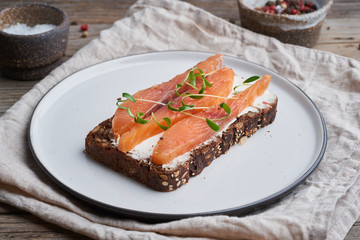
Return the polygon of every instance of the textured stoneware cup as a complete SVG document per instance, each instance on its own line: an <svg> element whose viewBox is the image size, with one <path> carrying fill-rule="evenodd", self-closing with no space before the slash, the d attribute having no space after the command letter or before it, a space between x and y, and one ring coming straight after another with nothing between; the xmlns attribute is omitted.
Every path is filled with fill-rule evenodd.
<svg viewBox="0 0 360 240"><path fill-rule="evenodd" d="M300 15L296 15L272 14L259 11L254 8L264 6L267 0L238 0L239 11L240 13L241 26L255 32L274 37L283 42L309 47L313 47L316 43L319 37L320 30L327 13L333 2L333 0L312 0L318 6L318 10L313 12Z"/></svg>
<svg viewBox="0 0 360 240"><path fill-rule="evenodd" d="M23 3L13 5L0 11L0 67L3 74L7 77L20 80L36 80L44 78L47 74L62 62L62 58L65 52L68 40L69 24L68 18L65 12L56 7L50 5L38 3ZM57 26L46 32L30 35L22 35L6 33L2 30L18 23L25 24L29 26L34 26L38 24L51 24Z"/></svg>

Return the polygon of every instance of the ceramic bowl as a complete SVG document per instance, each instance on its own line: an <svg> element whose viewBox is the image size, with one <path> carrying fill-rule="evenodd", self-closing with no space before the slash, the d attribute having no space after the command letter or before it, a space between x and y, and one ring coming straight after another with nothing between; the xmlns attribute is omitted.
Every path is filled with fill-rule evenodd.
<svg viewBox="0 0 360 240"><path fill-rule="evenodd" d="M274 37L283 42L308 47L313 47L316 43L319 37L320 30L327 13L333 2L333 0L311 0L317 5L318 9L313 12L300 15L274 14L263 12L264 11L255 10L256 7L264 6L267 0L238 0L239 11L240 13L241 26L255 32Z"/></svg>
<svg viewBox="0 0 360 240"><path fill-rule="evenodd" d="M20 80L36 80L44 78L52 70L62 62L62 58L65 52L68 40L69 24L68 18L65 12L58 8L50 5L39 3L23 3L13 5L0 11L0 67L3 74L7 77ZM51 24L56 27L46 32L36 34L28 35L9 33L2 31L5 29L17 24L25 24L30 27L40 24Z"/></svg>

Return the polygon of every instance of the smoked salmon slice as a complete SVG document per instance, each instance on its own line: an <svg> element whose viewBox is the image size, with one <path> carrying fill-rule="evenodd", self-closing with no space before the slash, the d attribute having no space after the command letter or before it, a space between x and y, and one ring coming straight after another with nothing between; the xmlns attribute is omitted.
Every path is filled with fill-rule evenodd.
<svg viewBox="0 0 360 240"><path fill-rule="evenodd" d="M204 119L193 117L190 116L178 122L166 131L162 136L162 137L155 146L153 151L152 160L154 164L160 165L168 163L178 156L190 151L216 134L216 132L209 127ZM222 129L234 120L243 110L254 102L256 98L262 95L266 91L271 79L271 75L265 75L265 76L243 91L231 98L224 101L231 109L231 113L229 117L225 119L216 122L220 127ZM197 116L210 119L220 119L227 116L227 113L222 109L215 105L214 107L202 112L196 114Z"/></svg>
<svg viewBox="0 0 360 240"><path fill-rule="evenodd" d="M171 123L174 124L185 118L189 117L188 113L193 114L203 111L210 107L219 105L232 91L234 80L234 71L230 68L222 68L206 77L207 81L211 83L213 87L207 87L204 92L204 97L200 99L193 99L189 97L184 98L180 96L176 98L171 106L175 108L178 108L182 106L182 102L188 105L195 105L195 108L185 112L172 111L166 106L162 107L154 113L155 117L162 125L166 125L165 121L160 119L167 117L171 119ZM152 120L145 124L137 124L132 129L121 136L118 143L118 149L123 152L127 152L134 148L137 145L145 140L164 131ZM196 94L198 90L190 89L188 93ZM198 89L202 85L202 81L197 81L197 85ZM211 95L218 96L220 97L207 96L205 95Z"/></svg>
<svg viewBox="0 0 360 240"><path fill-rule="evenodd" d="M142 99L153 100L151 101L166 103L177 97L175 91L176 85L182 83L185 79L191 70L191 68L185 72L176 76L172 79L168 81L151 87L147 89L142 90L134 94L133 97L137 99ZM113 117L112 124L112 131L115 139L116 139L126 132L133 128L136 124L132 118L128 114L126 110L118 108L115 113ZM120 105L130 109L132 113L139 112L143 112L145 117L149 115L161 107L159 104L150 102L138 101L134 103L130 101L125 101ZM223 65L224 59L223 55L218 54L208 58L204 61L199 63L194 67L196 67L202 70L204 74L207 74L217 70L223 68L224 64ZM179 90L179 94L189 90L188 86L185 86ZM195 73L198 73L198 70L194 70Z"/></svg>

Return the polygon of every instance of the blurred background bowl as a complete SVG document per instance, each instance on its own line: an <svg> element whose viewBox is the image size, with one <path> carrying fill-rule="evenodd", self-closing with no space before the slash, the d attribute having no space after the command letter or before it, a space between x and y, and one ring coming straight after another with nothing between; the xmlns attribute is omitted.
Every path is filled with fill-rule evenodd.
<svg viewBox="0 0 360 240"><path fill-rule="evenodd" d="M317 5L318 9L313 12L300 15L274 14L264 12L254 9L257 7L261 7L266 4L267 0L238 0L238 5L240 14L241 26L255 32L269 36L274 37L283 42L308 47L313 47L316 43L319 37L320 30L327 13L333 2L333 0L311 0Z"/></svg>
<svg viewBox="0 0 360 240"><path fill-rule="evenodd" d="M68 39L69 25L68 18L65 12L58 8L50 5L39 3L19 3L11 6L0 11L0 67L3 74L9 78L21 80L36 80L44 78L54 68L62 63L62 58L66 49ZM1 31L19 23L32 27L39 24L50 24L55 25L55 28L45 32L31 35L13 34Z"/></svg>

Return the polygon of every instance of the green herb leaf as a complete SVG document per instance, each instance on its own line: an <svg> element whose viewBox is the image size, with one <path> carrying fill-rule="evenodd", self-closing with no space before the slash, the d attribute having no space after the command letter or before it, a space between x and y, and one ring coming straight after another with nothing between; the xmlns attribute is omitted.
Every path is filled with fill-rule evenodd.
<svg viewBox="0 0 360 240"><path fill-rule="evenodd" d="M212 87L212 84L205 79L204 80L207 87Z"/></svg>
<svg viewBox="0 0 360 240"><path fill-rule="evenodd" d="M261 77L257 76L254 76L250 77L243 82L244 83L249 83L257 80Z"/></svg>
<svg viewBox="0 0 360 240"><path fill-rule="evenodd" d="M139 111L136 115L135 122L140 124L144 124L148 123L151 119L150 120L146 120L141 117L144 116L144 113L140 112Z"/></svg>
<svg viewBox="0 0 360 240"><path fill-rule="evenodd" d="M195 87L196 85L196 73L195 75L193 71L190 71L188 78L191 85L191 86Z"/></svg>
<svg viewBox="0 0 360 240"><path fill-rule="evenodd" d="M186 104L182 101L181 100L182 106L178 108L179 112L187 110L189 110L193 109L195 105L188 105Z"/></svg>
<svg viewBox="0 0 360 240"><path fill-rule="evenodd" d="M179 109L173 107L170 105L175 103L173 102L168 102L168 104L167 105L169 110L174 111L179 111Z"/></svg>
<svg viewBox="0 0 360 240"><path fill-rule="evenodd" d="M126 98L135 103L136 101L136 100L131 94L127 93L123 93L122 95L125 99Z"/></svg>
<svg viewBox="0 0 360 240"><path fill-rule="evenodd" d="M175 93L179 96L181 96L180 92L179 94L178 91L183 85L184 84L176 84Z"/></svg>
<svg viewBox="0 0 360 240"><path fill-rule="evenodd" d="M220 107L224 109L227 114L230 115L231 114L231 110L229 106L225 103L221 103L220 106Z"/></svg>
<svg viewBox="0 0 360 240"><path fill-rule="evenodd" d="M207 118L206 117L206 121L208 125L212 130L217 131L220 129L219 125L218 125L211 120Z"/></svg>
<svg viewBox="0 0 360 240"><path fill-rule="evenodd" d="M205 90L207 85L206 86L205 79L202 79L202 84L203 82L202 87L198 93L200 94L204 93Z"/></svg>
<svg viewBox="0 0 360 240"><path fill-rule="evenodd" d="M152 119L153 117L155 121L160 128L165 131L171 126L171 119L168 117L162 118L166 123L167 125L166 126L159 123L157 119L156 118L154 113L152 113Z"/></svg>
<svg viewBox="0 0 360 240"><path fill-rule="evenodd" d="M181 102L182 106L185 106L183 107L188 106L192 108L196 105L189 105L185 103L182 101Z"/></svg>
<svg viewBox="0 0 360 240"><path fill-rule="evenodd" d="M193 99L200 99L204 97L204 96L196 94L192 94L187 92L185 94L189 97Z"/></svg>
<svg viewBox="0 0 360 240"><path fill-rule="evenodd" d="M192 70L192 71L197 70L198 70L200 75L204 75L202 70L200 68L196 67L195 66Z"/></svg>

